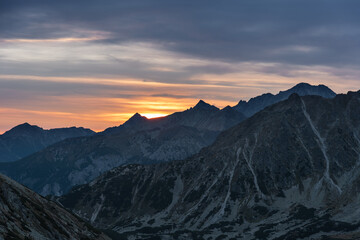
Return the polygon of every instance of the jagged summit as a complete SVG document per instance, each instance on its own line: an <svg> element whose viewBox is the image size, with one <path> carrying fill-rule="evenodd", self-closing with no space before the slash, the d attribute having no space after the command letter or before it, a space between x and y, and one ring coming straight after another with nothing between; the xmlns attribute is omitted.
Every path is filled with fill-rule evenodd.
<svg viewBox="0 0 360 240"><path fill-rule="evenodd" d="M146 118L147 117L140 115L142 114L136 113L127 121L133 121Z"/></svg>
<svg viewBox="0 0 360 240"><path fill-rule="evenodd" d="M219 110L218 108L213 105L211 105L202 100L198 100L200 101L195 105L193 109L197 109L210 110Z"/></svg>
<svg viewBox="0 0 360 240"><path fill-rule="evenodd" d="M132 116L132 117L127 120L123 125L125 126L130 125L135 125L143 123L147 121L148 119L144 116L140 115L142 114L136 113Z"/></svg>

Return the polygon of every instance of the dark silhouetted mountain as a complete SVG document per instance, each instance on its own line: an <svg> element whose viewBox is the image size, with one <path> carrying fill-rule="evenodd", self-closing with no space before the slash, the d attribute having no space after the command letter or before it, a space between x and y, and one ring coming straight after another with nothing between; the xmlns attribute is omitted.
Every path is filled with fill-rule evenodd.
<svg viewBox="0 0 360 240"><path fill-rule="evenodd" d="M105 240L109 238L79 218L68 212L57 204L42 197L30 190L10 179L0 174L0 239L5 239L7 240L14 239L88 239Z"/></svg>
<svg viewBox="0 0 360 240"><path fill-rule="evenodd" d="M149 119L148 119L145 117L140 115L139 113L135 113L134 115L123 124L119 126L113 127L108 128L101 133L102 134L107 134L105 135L113 134L117 134L122 132L123 131L127 130L127 132L137 132L137 131L146 129L150 127L151 129L151 126L149 126Z"/></svg>
<svg viewBox="0 0 360 240"><path fill-rule="evenodd" d="M69 190L72 186L89 182L103 172L124 164L136 163L145 164L183 159L197 153L200 149L213 143L220 132L233 126L245 119L243 114L232 109L228 108L221 110L204 102L200 101L196 106L183 112L178 112L162 118L148 119L137 113L121 126L110 128L101 133L88 137L68 139L50 146L42 151L12 163L0 163L0 171L19 182L44 195L51 194L60 195Z"/></svg>
<svg viewBox="0 0 360 240"><path fill-rule="evenodd" d="M194 109L197 110L204 110L216 111L220 110L216 107L207 103L202 100L198 100L200 101L195 105Z"/></svg>
<svg viewBox="0 0 360 240"><path fill-rule="evenodd" d="M284 91L280 91L278 94L274 95L270 93L263 94L263 95L252 98L247 102L245 101L241 101L233 108L236 110L242 112L245 116L249 117L258 112L266 107L278 102L282 101L288 98L291 94L295 93L301 96L310 95L316 95L321 96L325 98L332 98L336 96L334 92L325 85L320 85L316 86L305 83L300 83L288 90Z"/></svg>
<svg viewBox="0 0 360 240"><path fill-rule="evenodd" d="M95 133L89 129L72 127L70 128L61 128L55 129L45 130L37 126L32 125L25 123L15 127L1 135L0 136L0 162L9 162L14 161L29 155L38 151L50 145L68 138L83 136L89 136Z"/></svg>
<svg viewBox="0 0 360 240"><path fill-rule="evenodd" d="M239 124L220 134L214 144L203 149L197 154L185 160L149 165L127 165L110 170L88 184L76 187L68 194L59 198L62 204L97 227L117 231L123 238L149 239L160 235L165 239L254 239L342 239L338 236L354 237L359 236L360 222L360 167L360 91L338 95L334 98L328 99L317 96L300 96L294 93L286 100L268 107Z"/></svg>

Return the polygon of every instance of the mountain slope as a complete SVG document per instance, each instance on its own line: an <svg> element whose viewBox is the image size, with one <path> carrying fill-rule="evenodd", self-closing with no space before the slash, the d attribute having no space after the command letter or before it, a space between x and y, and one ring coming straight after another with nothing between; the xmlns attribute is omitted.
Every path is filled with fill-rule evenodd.
<svg viewBox="0 0 360 240"><path fill-rule="evenodd" d="M136 114L121 126L108 129L96 135L88 137L68 139L50 146L42 151L20 160L12 163L0 163L0 171L19 182L44 195L50 194L60 195L69 190L72 186L88 182L105 171L123 164L136 163L146 164L150 163L183 159L198 152L202 148L211 144L220 132L242 121L245 117L240 113L230 108L221 110L204 102L200 101L196 106L185 111L176 113L163 118L149 119Z"/></svg>
<svg viewBox="0 0 360 240"><path fill-rule="evenodd" d="M241 101L235 106L233 108L238 111L243 113L245 116L249 117L258 112L266 107L286 99L292 94L295 93L301 96L314 95L321 96L325 98L332 98L336 96L334 92L325 85L320 85L316 86L305 83L300 83L295 86L285 91L280 91L278 94L274 95L270 93L263 94L263 95L252 98L247 102L245 101Z"/></svg>
<svg viewBox="0 0 360 240"><path fill-rule="evenodd" d="M70 127L72 128L61 128L55 129L45 130L37 126L32 125L25 123L15 127L1 135L0 136L0 162L8 162L15 161L38 151L50 145L63 140L69 138L84 136L89 136L95 133L89 129Z"/></svg>
<svg viewBox="0 0 360 240"><path fill-rule="evenodd" d="M42 197L12 180L0 174L0 239L60 239L100 239L104 240L109 238L104 235L100 232L65 210L54 203Z"/></svg>
<svg viewBox="0 0 360 240"><path fill-rule="evenodd" d="M355 240L360 228L360 213L357 208L360 203L360 109L360 92L350 92L346 95L339 95L332 99L313 96L300 97L292 94L289 99L266 108L238 125L221 134L213 145L204 149L198 154L186 160L145 166L137 165L124 166L111 170L88 184L75 188L68 194L59 198L62 204L80 216L90 221L97 227L111 229L130 239L138 239L156 236L175 236L180 239L196 238L204 240L208 237L226 239L332 239L337 235L343 235Z"/></svg>

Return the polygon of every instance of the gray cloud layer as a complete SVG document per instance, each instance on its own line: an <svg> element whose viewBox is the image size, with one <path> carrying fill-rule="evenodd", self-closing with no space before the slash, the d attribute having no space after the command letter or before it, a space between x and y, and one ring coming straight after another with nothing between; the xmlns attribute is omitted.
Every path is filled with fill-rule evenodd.
<svg viewBox="0 0 360 240"><path fill-rule="evenodd" d="M239 1L235 0L223 1L208 0L204 1L127 1L72 1L68 0L58 1L26 1L6 0L1 2L0 13L0 38L27 38L34 39L43 38L84 37L91 31L107 32L106 38L99 41L103 44L110 44L135 41L157 43L169 50L192 55L201 58L210 59L217 59L230 62L237 61L275 62L300 65L353 66L360 63L360 16L358 12L360 1L326 0L315 1L311 0L279 0L267 1L253 0Z"/></svg>

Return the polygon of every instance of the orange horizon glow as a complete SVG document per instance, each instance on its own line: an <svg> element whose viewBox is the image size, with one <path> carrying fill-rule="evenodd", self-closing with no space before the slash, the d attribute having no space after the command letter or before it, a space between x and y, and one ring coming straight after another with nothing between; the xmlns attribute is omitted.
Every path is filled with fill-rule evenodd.
<svg viewBox="0 0 360 240"><path fill-rule="evenodd" d="M319 21L299 23L296 19L288 19L288 13L273 20L267 17L263 18L262 3L257 13L247 20L241 16L235 32L233 16L224 18L223 8L215 10L215 5L199 18L194 10L194 6L187 7L151 5L96 4L85 8L80 4L44 4L35 5L10 4L4 8L10 17L5 17L4 28L0 29L0 123L0 134L24 122L47 129L75 126L89 128L98 132L110 127L121 125L136 113L151 119L183 111L196 105L200 99L221 109L227 106L234 106L241 100L247 100L265 93L276 94L303 82L315 85L324 84L338 94L360 89L360 70L357 66L356 38L357 30L352 21L345 20L338 26L333 21L333 10L327 16L331 22ZM156 32L151 29L168 20L173 24L172 28L163 28ZM196 19L194 26L189 25L189 17ZM330 43L323 45L321 41L328 38ZM342 44L338 44L340 38L348 39ZM290 27L296 28L297 32L289 32ZM172 11L176 12L175 19L171 15ZM204 4L206 10L209 4Z"/></svg>
<svg viewBox="0 0 360 240"><path fill-rule="evenodd" d="M268 92L275 94L279 91L288 89L303 79L289 79L278 77L276 82L274 76L266 76L258 74L247 75L241 74L222 75L224 81L235 85L221 85L221 82L216 85L217 77L213 75L197 76L207 82L203 84L173 83L165 83L150 81L143 81L139 79L117 78L56 77L9 75L0 75L0 79L9 79L13 81L24 80L45 82L74 83L80 83L85 85L101 83L101 86L110 86L110 91L114 90L115 96L111 96L112 92L101 93L98 89L99 96L83 95L79 94L69 95L46 95L38 97L31 95L28 100L9 100L8 106L0 106L0 113L2 117L0 121L0 132L4 132L19 124L26 122L46 129L77 126L89 128L97 132L103 131L107 128L121 125L132 116L137 113L148 118L162 117L177 112L183 111L192 107L201 99L210 104L222 108L228 105L233 106L237 104L239 100L247 100L252 97ZM132 97L116 96L117 88L122 90L123 86L133 86L134 90L122 91L122 93L132 95ZM341 86L334 81L329 87L338 92L347 86ZM14 94L20 94L26 97L27 89L22 92L14 91ZM311 84L319 85L323 82L307 81ZM271 89L267 88L267 84L263 79L274 86ZM227 100L221 96L234 96ZM199 96L200 91L205 92L205 96ZM167 94L175 97L167 96Z"/></svg>
<svg viewBox="0 0 360 240"><path fill-rule="evenodd" d="M0 89L10 96L0 108L0 132L4 132L19 124L26 122L46 129L77 126L89 128L97 132L103 131L107 128L121 125L132 116L137 113L148 118L162 117L177 112L183 111L195 105L200 99L219 108L236 105L239 100L246 100L267 92L276 93L290 88L300 82L307 82L314 85L325 84L337 93L341 93L350 90L356 90L356 86L360 87L358 83L349 80L347 85L343 84L334 76L326 74L326 70L309 68L304 68L300 75L309 77L297 77L289 78L272 74L265 75L257 72L235 73L218 75L214 74L206 74L194 75L190 79L196 83L182 82L161 82L125 77L101 77L97 76L89 77L78 77L22 75L10 75L0 74L0 80L30 84L54 84L55 88L64 84L80 85L80 90L90 86L90 92L68 92L65 88L65 94L55 94L43 92L37 92L33 89Z"/></svg>
<svg viewBox="0 0 360 240"><path fill-rule="evenodd" d="M190 99L186 102L175 99L175 101L171 101L172 99L161 98L163 100L153 101L146 101L146 99L132 100L134 101L128 103L131 107L126 111L119 113L110 112L110 109L101 109L100 107L96 107L93 111L88 113L80 112L73 112L59 111L39 110L7 108L0 108L0 113L2 116L0 127L0 134L1 134L22 123L27 122L32 125L36 125L42 128L47 129L67 127L80 127L89 128L96 132L100 132L110 127L118 126L124 123L136 113L149 119L167 116L175 112L184 111L195 105L198 100ZM85 102L90 102L90 104L94 104L99 100L95 99L92 103L89 99L85 99ZM66 99L70 101L79 101L79 99L76 100ZM117 99L114 100L116 106Z"/></svg>

